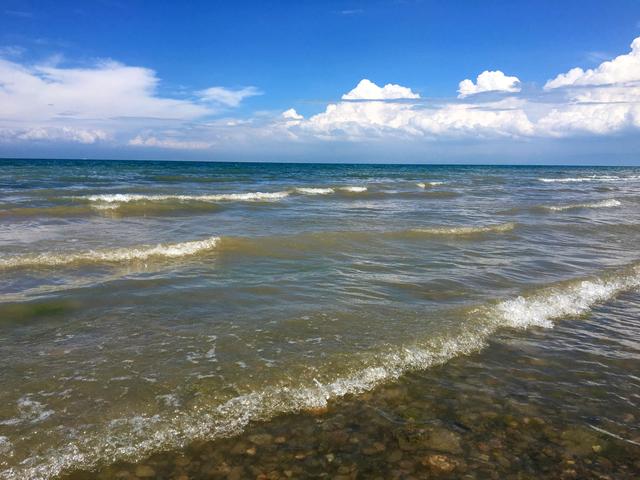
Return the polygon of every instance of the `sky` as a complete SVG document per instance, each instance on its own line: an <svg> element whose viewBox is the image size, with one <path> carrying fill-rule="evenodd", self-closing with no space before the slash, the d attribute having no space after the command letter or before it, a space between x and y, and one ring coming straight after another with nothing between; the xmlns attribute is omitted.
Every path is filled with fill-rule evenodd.
<svg viewBox="0 0 640 480"><path fill-rule="evenodd" d="M359 1L138 1L134 0L52 1L3 0L0 4L0 157L277 161L326 161L330 162L640 164L640 1L455 1L381 0Z"/></svg>

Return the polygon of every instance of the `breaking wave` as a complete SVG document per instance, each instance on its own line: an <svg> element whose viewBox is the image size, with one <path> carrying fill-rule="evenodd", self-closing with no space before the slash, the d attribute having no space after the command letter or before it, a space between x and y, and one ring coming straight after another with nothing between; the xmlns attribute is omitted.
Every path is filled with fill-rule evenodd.
<svg viewBox="0 0 640 480"><path fill-rule="evenodd" d="M332 188L321 188L303 187L299 187L294 190L298 193L309 195L324 195L333 193L336 191Z"/></svg>
<svg viewBox="0 0 640 480"><path fill-rule="evenodd" d="M159 244L155 246L126 247L110 249L94 250L83 252L70 253L52 252L4 258L0 258L0 269L46 266L59 266L78 263L121 262L150 259L154 257L159 258L175 258L192 255L215 248L219 241L219 237L211 237L207 239L170 244Z"/></svg>
<svg viewBox="0 0 640 480"><path fill-rule="evenodd" d="M218 194L192 195L168 195L161 194L155 195L133 194L104 194L90 195L82 197L76 197L90 202L111 203L122 203L148 201L165 201L169 200L186 201L219 202L217 201L266 201L279 200L288 196L288 192L280 191L282 192L256 192L240 193Z"/></svg>
<svg viewBox="0 0 640 480"><path fill-rule="evenodd" d="M445 183L441 181L432 181L430 182L418 182L416 185L421 188L427 188L427 187L443 185Z"/></svg>
<svg viewBox="0 0 640 480"><path fill-rule="evenodd" d="M547 206L543 208L553 211L562 211L575 209L590 208L609 208L621 206L621 202L615 199L608 199L597 202L589 203L582 203L572 204L553 206Z"/></svg>
<svg viewBox="0 0 640 480"><path fill-rule="evenodd" d="M117 209L120 205L138 202L166 202L170 201L185 202L231 202L235 201L262 202L282 200L292 194L313 195L326 195L338 192L361 193L368 191L367 187L361 186L345 186L343 187L297 187L291 190L272 192L254 192L189 195L177 194L139 194L129 193L101 194L73 197L78 200L83 200L95 204L94 208L101 210L110 210Z"/></svg>
<svg viewBox="0 0 640 480"><path fill-rule="evenodd" d="M475 352L485 347L491 336L503 327L525 330L532 327L552 328L555 321L588 313L593 306L611 299L623 292L640 287L640 265L633 264L624 268L587 279L580 279L541 287L520 296L482 305L462 312L464 318L455 331L409 345L391 347L384 351L372 353L365 358L357 359L361 366L354 368L353 374L322 382L315 379L302 385L267 386L261 390L238 396L218 405L196 405L179 413L164 417L158 415L123 418L109 422L98 435L68 444L63 448L34 455L27 462L0 472L0 476L8 480L29 479L49 479L63 473L79 469L91 469L103 462L134 461L159 450L182 448L195 440L206 440L239 434L251 421L271 419L277 414L324 408L330 400L350 394L358 394L370 390L380 384L391 381L410 371L423 369L442 364L455 357Z"/></svg>

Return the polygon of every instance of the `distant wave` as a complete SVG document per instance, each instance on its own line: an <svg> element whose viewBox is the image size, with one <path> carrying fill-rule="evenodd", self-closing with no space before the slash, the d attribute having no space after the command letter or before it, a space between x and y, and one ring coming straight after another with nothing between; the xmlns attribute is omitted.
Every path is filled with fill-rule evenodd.
<svg viewBox="0 0 640 480"><path fill-rule="evenodd" d="M470 235L494 232L505 232L513 230L517 224L513 222L481 226L469 226L447 227L420 228L411 230L412 232L436 235Z"/></svg>
<svg viewBox="0 0 640 480"><path fill-rule="evenodd" d="M146 201L164 201L168 200L213 202L222 201L260 201L279 200L288 196L288 192L280 191L282 192L259 192L216 194L192 195L177 195L161 194L155 195L133 194L104 194L90 195L76 198L83 199L91 202L112 203L122 203Z"/></svg>
<svg viewBox="0 0 640 480"><path fill-rule="evenodd" d="M614 176L592 175L593 176L579 177L551 178L538 178L539 181L546 183L570 183L593 182L593 181L600 182L608 182L627 181L631 181L640 179L640 176L632 176L624 177Z"/></svg>
<svg viewBox="0 0 640 480"><path fill-rule="evenodd" d="M360 364L351 374L323 382L314 379L297 385L268 386L260 390L234 397L223 403L204 408L200 404L165 417L137 415L106 424L98 434L75 441L56 451L35 454L20 466L0 471L0 476L8 480L29 479L49 479L77 469L90 469L101 463L119 461L137 461L154 452L182 447L190 441L220 438L240 433L253 420L268 420L279 414L297 412L325 407L331 399L365 392L383 383L391 381L410 371L420 370L443 364L455 357L481 350L498 330L505 328L528 329L532 327L552 328L555 321L588 313L595 305L609 300L625 291L640 287L640 267L636 263L624 268L587 279L580 279L542 287L516 297L481 305L461 312L463 319L454 332L410 344L391 347L354 360Z"/></svg>
<svg viewBox="0 0 640 480"><path fill-rule="evenodd" d="M154 257L161 258L174 258L192 255L214 248L219 242L219 237L211 237L207 239L170 244L159 244L154 246L127 247L66 253L60 252L51 252L5 258L0 258L0 269L45 266L59 266L76 263L124 262L138 260L146 260Z"/></svg>
<svg viewBox="0 0 640 480"><path fill-rule="evenodd" d="M353 193L361 193L365 192L369 189L368 188L363 186L348 186L344 187L340 187L340 190Z"/></svg>
<svg viewBox="0 0 640 480"><path fill-rule="evenodd" d="M283 199L294 193L306 195L325 195L342 191L350 193L362 193L367 191L367 187L361 186L346 186L344 187L297 187L291 190L272 192L257 192L235 193L190 195L182 194L135 194L131 193L99 194L75 197L74 198L98 204L97 209L115 209L121 204L136 202L160 202L167 201L190 202L208 202L245 201L249 202L274 201Z"/></svg>
<svg viewBox="0 0 640 480"><path fill-rule="evenodd" d="M336 191L332 188L321 188L303 187L299 187L295 189L295 192L303 194L312 195L324 195L333 193Z"/></svg>
<svg viewBox="0 0 640 480"><path fill-rule="evenodd" d="M432 181L430 182L418 182L416 185L421 188L426 188L432 186L437 186L442 185L445 183L441 181Z"/></svg>
<svg viewBox="0 0 640 480"><path fill-rule="evenodd" d="M589 203L581 203L562 205L552 206L548 206L542 207L548 210L555 211L562 211L574 209L589 208L607 208L618 207L622 203L615 199L608 199L597 202Z"/></svg>

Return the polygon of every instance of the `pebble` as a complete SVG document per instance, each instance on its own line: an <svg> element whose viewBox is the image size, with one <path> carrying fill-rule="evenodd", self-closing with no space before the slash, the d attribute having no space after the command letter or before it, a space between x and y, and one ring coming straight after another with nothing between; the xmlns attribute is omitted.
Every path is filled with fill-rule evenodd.
<svg viewBox="0 0 640 480"><path fill-rule="evenodd" d="M456 463L450 458L445 455L437 454L427 456L424 460L423 458L422 464L437 472L441 472L446 473L452 472L456 467Z"/></svg>
<svg viewBox="0 0 640 480"><path fill-rule="evenodd" d="M422 443L427 448L443 452L457 454L462 453L461 442L460 436L456 433L443 428L437 428L430 431Z"/></svg>

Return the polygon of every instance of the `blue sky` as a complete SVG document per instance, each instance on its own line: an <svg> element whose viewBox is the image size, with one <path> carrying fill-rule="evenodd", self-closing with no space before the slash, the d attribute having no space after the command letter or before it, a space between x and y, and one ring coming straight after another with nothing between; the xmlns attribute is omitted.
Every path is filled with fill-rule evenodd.
<svg viewBox="0 0 640 480"><path fill-rule="evenodd" d="M640 119L640 41L637 52L630 44L640 35L640 2L617 0L613 2L431 2L427 1L153 2L104 0L92 2L4 0L0 12L0 156L62 156L100 158L139 158L281 160L445 161L584 162L638 162ZM584 75L548 83L578 66ZM627 55L610 69L603 62ZM606 124L575 119L608 119ZM467 91L459 83L467 79Z"/></svg>

